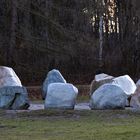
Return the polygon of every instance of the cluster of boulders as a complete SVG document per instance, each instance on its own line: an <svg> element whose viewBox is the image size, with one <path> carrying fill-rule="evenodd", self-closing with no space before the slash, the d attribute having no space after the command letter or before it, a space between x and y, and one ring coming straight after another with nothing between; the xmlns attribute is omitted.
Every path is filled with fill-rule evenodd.
<svg viewBox="0 0 140 140"><path fill-rule="evenodd" d="M107 75L108 74L98 74L100 75L96 75L94 80L92 81L91 86L90 94L91 96L90 105L91 109L123 109L127 106L135 107L138 106L138 102L140 101L135 102L134 99L136 100L138 99L136 96L136 92L135 92L137 88L136 85L132 79L127 75L122 76L118 77L115 78L115 77Z"/></svg>
<svg viewBox="0 0 140 140"><path fill-rule="evenodd" d="M90 100L89 104L91 109L123 109L128 106L130 106L134 108L140 108L140 80L135 84L133 80L127 75L116 77L114 77L103 73L95 76L95 77L91 84L90 89ZM42 97L45 101L45 109L55 108L56 109L74 109L78 93L78 89L73 85L69 83L68 84L62 75L58 70L53 69L49 72L48 73L42 87ZM30 105L26 88L22 86L21 81L13 70L12 68L0 66L0 109L12 109L16 110L23 109L28 109Z"/></svg>
<svg viewBox="0 0 140 140"><path fill-rule="evenodd" d="M116 77L114 77L103 73L95 76L95 77L91 84L90 89L90 102L89 104L91 109L124 109L124 108L129 106L134 107L140 107L139 99L140 97L138 96L140 91L140 88L136 88L139 86L140 87L139 81L136 85L134 82L131 78L127 75ZM45 101L45 108L54 108L73 109L74 107L76 98L78 93L78 89L71 84L66 83L66 81L58 70L53 70L48 73L47 77L44 82L43 87L43 92L42 96Z"/></svg>
<svg viewBox="0 0 140 140"><path fill-rule="evenodd" d="M73 85L65 82L67 81L65 80L59 71L54 69L55 70L50 71L47 76L43 84L43 92L42 96L44 100L45 98L45 107L46 109L51 108L68 109L74 109L76 98L78 94L78 89Z"/></svg>

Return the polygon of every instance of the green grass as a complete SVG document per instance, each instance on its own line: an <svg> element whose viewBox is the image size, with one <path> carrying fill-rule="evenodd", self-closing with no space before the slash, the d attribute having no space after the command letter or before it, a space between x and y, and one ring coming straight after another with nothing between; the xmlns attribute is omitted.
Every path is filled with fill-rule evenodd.
<svg viewBox="0 0 140 140"><path fill-rule="evenodd" d="M124 110L106 111L68 111L52 110L44 111L40 110L42 111L38 111L19 113L5 113L5 111L0 111L0 140L139 140L140 138L140 113L138 112L133 112Z"/></svg>

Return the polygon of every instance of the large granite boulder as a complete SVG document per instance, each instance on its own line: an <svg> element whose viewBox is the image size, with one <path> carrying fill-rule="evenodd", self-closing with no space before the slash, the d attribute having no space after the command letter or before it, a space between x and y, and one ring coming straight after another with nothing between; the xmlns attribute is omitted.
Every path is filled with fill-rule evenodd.
<svg viewBox="0 0 140 140"><path fill-rule="evenodd" d="M5 109L10 109L17 110L28 109L29 105L29 101L26 88L25 87L15 86L8 86L6 87L7 86L0 88L0 108Z"/></svg>
<svg viewBox="0 0 140 140"><path fill-rule="evenodd" d="M46 97L49 84L54 83L66 83L66 81L63 77L62 75L58 70L54 69L52 70L48 73L46 78L43 84L43 88L42 97L44 100L45 98Z"/></svg>
<svg viewBox="0 0 140 140"><path fill-rule="evenodd" d="M45 101L45 107L46 109L50 108L61 109L74 109L75 103L76 98L78 94L78 89L71 84L65 83L52 83L54 84L50 84L48 87L48 90L47 95Z"/></svg>
<svg viewBox="0 0 140 140"><path fill-rule="evenodd" d="M137 109L140 109L140 85L139 85L136 90L134 94L132 96L130 102L130 106Z"/></svg>
<svg viewBox="0 0 140 140"><path fill-rule="evenodd" d="M114 77L103 73L101 74L95 75L95 77L90 86L90 95L97 89L102 85L105 84L113 82Z"/></svg>
<svg viewBox="0 0 140 140"><path fill-rule="evenodd" d="M127 95L131 95L135 93L136 87L135 83L134 82L128 75L123 75L125 76L119 76L121 77L114 78L112 84L117 85L121 88L122 88L122 89Z"/></svg>
<svg viewBox="0 0 140 140"><path fill-rule="evenodd" d="M1 66L0 67L0 88L6 86L18 86L22 87L21 81L20 80L12 68Z"/></svg>
<svg viewBox="0 0 140 140"><path fill-rule="evenodd" d="M29 101L27 91L25 87L22 87L22 85L19 79L16 74L13 70L12 68L6 67L2 67L1 65L0 70L0 108L5 109L15 109L13 110L20 109L28 109L29 105Z"/></svg>
<svg viewBox="0 0 140 140"><path fill-rule="evenodd" d="M127 95L126 94L119 86L110 84L105 84L100 87L93 93L91 97L90 104L91 109L124 109L125 107L126 102L127 98Z"/></svg>
<svg viewBox="0 0 140 140"><path fill-rule="evenodd" d="M119 76L121 77L114 78L112 84L117 85L123 90L124 90L124 92L128 95L128 99L126 101L126 106L130 106L130 104L131 96L135 93L136 87L135 83L134 82L128 75L123 75L125 76Z"/></svg>

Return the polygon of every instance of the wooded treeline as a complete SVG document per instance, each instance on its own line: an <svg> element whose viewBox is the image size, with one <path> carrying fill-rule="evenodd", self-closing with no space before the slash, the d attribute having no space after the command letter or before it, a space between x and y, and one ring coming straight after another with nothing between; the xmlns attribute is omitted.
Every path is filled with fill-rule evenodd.
<svg viewBox="0 0 140 140"><path fill-rule="evenodd" d="M43 80L49 70L55 68L60 70L67 80L77 83L89 83L94 78L94 74L102 72L114 75L128 74L136 80L140 77L140 36L139 29L140 25L139 20L140 16L139 11L140 9L138 0L11 0L1 0L0 3L0 65L4 65L13 67L21 79L25 84L34 83L38 84ZM102 46L100 40L102 34ZM102 31L101 35L99 31Z"/></svg>

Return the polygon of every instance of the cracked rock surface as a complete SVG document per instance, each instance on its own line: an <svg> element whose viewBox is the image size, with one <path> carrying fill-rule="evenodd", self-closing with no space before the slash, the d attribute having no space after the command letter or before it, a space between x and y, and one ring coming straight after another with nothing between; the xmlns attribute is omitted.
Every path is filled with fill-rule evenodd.
<svg viewBox="0 0 140 140"><path fill-rule="evenodd" d="M29 103L28 94L26 88L22 86L20 79L18 77L12 68L6 67L2 67L1 65L0 70L0 108L3 109L11 109L15 110L28 109L29 105L30 107Z"/></svg>

